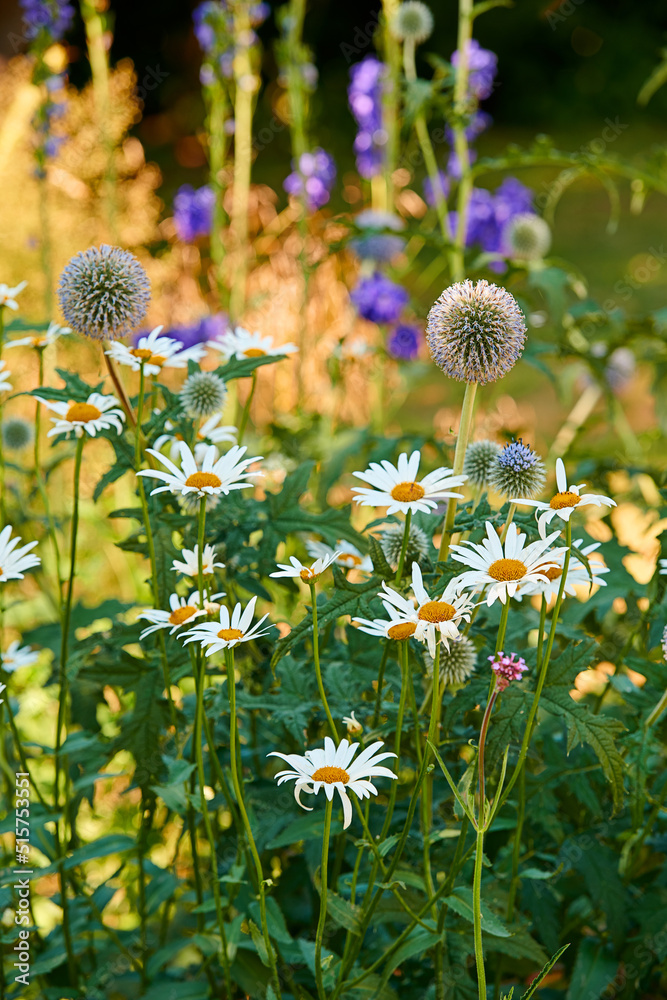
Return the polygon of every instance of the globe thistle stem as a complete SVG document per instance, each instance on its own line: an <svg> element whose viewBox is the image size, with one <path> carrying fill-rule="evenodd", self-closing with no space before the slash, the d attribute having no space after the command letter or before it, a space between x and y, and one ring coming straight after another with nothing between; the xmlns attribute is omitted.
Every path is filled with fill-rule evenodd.
<svg viewBox="0 0 667 1000"><path fill-rule="evenodd" d="M103 348L103 354L107 369L113 383L116 392L129 423L133 427L137 425L137 421L124 388L118 377L113 365L113 360Z"/></svg>
<svg viewBox="0 0 667 1000"><path fill-rule="evenodd" d="M244 406L239 424L238 435L238 445L242 445L244 435L248 421L249 415L257 384L257 368L252 372L251 381L251 386L247 397Z"/></svg>
<svg viewBox="0 0 667 1000"><path fill-rule="evenodd" d="M452 474L456 476L462 473L466 450L472 427L477 383L469 382L466 386L462 408L460 425L457 440ZM452 531L455 520L457 505L457 498L451 497L448 503L439 553L439 561L446 561L448 555L452 537Z"/></svg>
<svg viewBox="0 0 667 1000"><path fill-rule="evenodd" d="M252 159L252 124L256 77L254 73L248 44L239 46L234 62L235 96L234 100L235 146L231 220L236 246L230 302L230 317L235 322L239 319L245 307L248 264L248 244L249 224L248 220ZM237 39L248 36L250 29L247 5L239 4L234 6L234 35Z"/></svg>
<svg viewBox="0 0 667 1000"><path fill-rule="evenodd" d="M509 508L508 513L501 532L500 539L501 544L504 544L510 524L512 523L517 508L517 504L511 503Z"/></svg>
<svg viewBox="0 0 667 1000"><path fill-rule="evenodd" d="M458 192L457 206L458 218L451 264L453 281L462 281L465 276L464 251L469 201L472 188L472 179L470 171L470 160L465 125L469 71L469 46L472 36L473 0L459 0L457 50L459 54L454 89L454 108L455 118L453 126L455 152L458 159L461 174Z"/></svg>

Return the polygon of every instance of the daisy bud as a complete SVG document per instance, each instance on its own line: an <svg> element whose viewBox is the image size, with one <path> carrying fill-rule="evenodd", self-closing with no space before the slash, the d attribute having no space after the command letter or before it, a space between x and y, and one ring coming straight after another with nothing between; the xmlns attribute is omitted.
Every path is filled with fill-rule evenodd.
<svg viewBox="0 0 667 1000"><path fill-rule="evenodd" d="M20 418L12 418L2 422L2 438L4 446L9 450L19 451L29 446L32 442L34 438L33 425Z"/></svg>
<svg viewBox="0 0 667 1000"><path fill-rule="evenodd" d="M451 642L448 649L444 644L441 645L440 660L440 674L441 682L447 686L464 683L471 675L475 669L477 660L477 651L473 642L467 636L461 636L458 640ZM423 654L428 676L433 676L433 659L427 651Z"/></svg>
<svg viewBox="0 0 667 1000"><path fill-rule="evenodd" d="M189 417L196 418L208 417L222 409L227 395L227 389L222 379L212 373L206 372L195 372L187 378L179 394L179 399L184 410Z"/></svg>
<svg viewBox="0 0 667 1000"><path fill-rule="evenodd" d="M391 30L395 37L402 41L411 41L416 44L423 43L433 32L433 16L429 8L419 0L405 0L398 9L391 23Z"/></svg>
<svg viewBox="0 0 667 1000"><path fill-rule="evenodd" d="M495 469L496 461L502 450L501 446L495 442L488 440L482 440L468 445L465 456L463 472L468 478L468 484L478 488L483 488L488 486L492 474Z"/></svg>
<svg viewBox="0 0 667 1000"><path fill-rule="evenodd" d="M418 526L410 524L405 560L405 565L410 566L412 562L420 563L427 558L433 547L428 535ZM390 566L396 567L399 561L404 535L404 525L392 525L383 531L380 537L380 544L385 557Z"/></svg>
<svg viewBox="0 0 667 1000"><path fill-rule="evenodd" d="M522 675L528 668L523 658L514 653L508 655L501 651L487 658L491 663L491 668L496 675L496 686L499 691L505 690L513 680L521 680Z"/></svg>
<svg viewBox="0 0 667 1000"><path fill-rule="evenodd" d="M512 218L508 223L503 234L503 242L507 256L519 260L541 260L549 250L551 245L551 231L549 225L539 216L533 213L520 213Z"/></svg>
<svg viewBox="0 0 667 1000"><path fill-rule="evenodd" d="M504 289L482 279L475 283L469 280L455 284L444 290L429 312L426 336L433 360L447 375L460 381L482 384L495 381L509 372L521 355L525 343L526 327L523 315L514 297Z"/></svg>
<svg viewBox="0 0 667 1000"><path fill-rule="evenodd" d="M99 247L92 247L73 256L61 274L58 290L60 305L67 323L79 334L98 340L120 338L132 332L144 319L150 298L150 286L146 272L135 256L126 250L103 244Z"/></svg>
<svg viewBox="0 0 667 1000"><path fill-rule="evenodd" d="M667 662L667 624L663 630L662 641L662 646L663 656Z"/></svg>
<svg viewBox="0 0 667 1000"><path fill-rule="evenodd" d="M343 717L342 722L346 725L348 736L359 736L363 731L363 725L356 719L354 711L352 711L349 717Z"/></svg>
<svg viewBox="0 0 667 1000"><path fill-rule="evenodd" d="M489 483L501 496L533 498L541 492L546 480L546 469L541 457L520 439L506 445L496 459L495 467L489 479Z"/></svg>

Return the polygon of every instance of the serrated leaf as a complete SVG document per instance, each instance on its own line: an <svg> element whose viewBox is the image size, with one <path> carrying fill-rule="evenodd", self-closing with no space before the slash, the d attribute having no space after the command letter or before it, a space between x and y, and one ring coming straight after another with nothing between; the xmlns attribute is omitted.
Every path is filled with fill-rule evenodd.
<svg viewBox="0 0 667 1000"><path fill-rule="evenodd" d="M451 895L445 898L444 902L455 912L473 924L473 911L472 888L464 886L458 886ZM490 909L482 900L481 909L482 930L499 938L507 938L512 934L500 919Z"/></svg>
<svg viewBox="0 0 667 1000"><path fill-rule="evenodd" d="M248 925L253 943L262 963L266 967L270 967L271 964L262 933L256 923L252 919L248 919Z"/></svg>
<svg viewBox="0 0 667 1000"><path fill-rule="evenodd" d="M419 926L410 934L406 940L393 954L383 971L385 980L404 962L415 955L424 954L441 941L441 936L434 930L430 932Z"/></svg>
<svg viewBox="0 0 667 1000"><path fill-rule="evenodd" d="M327 892L327 913L337 925L351 932L356 935L360 934L362 929L361 922L361 908L328 889Z"/></svg>
<svg viewBox="0 0 667 1000"><path fill-rule="evenodd" d="M611 950L600 941L589 937L583 937L578 948L577 956L571 978L566 1000L587 1000L591 997L600 997L614 979L618 969L619 962ZM526 1000L527 995L521 1000Z"/></svg>

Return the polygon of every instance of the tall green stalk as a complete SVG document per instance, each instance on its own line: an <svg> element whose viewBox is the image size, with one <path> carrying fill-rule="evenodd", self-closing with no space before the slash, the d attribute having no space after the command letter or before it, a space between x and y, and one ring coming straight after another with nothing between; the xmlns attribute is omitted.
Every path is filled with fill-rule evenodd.
<svg viewBox="0 0 667 1000"><path fill-rule="evenodd" d="M248 240L249 230L248 217L252 159L252 121L255 89L250 87L256 80L252 64L250 49L247 43L239 46L234 61L234 79L235 83L234 114L235 125L233 191L231 221L236 247L235 259L230 301L230 315L232 322L237 322L245 310L249 251ZM234 32L236 39L250 36L250 25L247 4L239 3L234 6Z"/></svg>
<svg viewBox="0 0 667 1000"><path fill-rule="evenodd" d="M412 513L411 508L406 512L403 538L396 572L395 583L399 584L402 577L407 549L409 541L409 537Z"/></svg>
<svg viewBox="0 0 667 1000"><path fill-rule="evenodd" d="M477 384L469 381L466 386L462 407L460 424L457 439L452 474L457 477L462 474L468 442L472 430L474 409ZM449 497L439 554L439 561L445 561L448 556L457 508L457 501L456 497Z"/></svg>
<svg viewBox="0 0 667 1000"><path fill-rule="evenodd" d="M329 707L327 698L323 683L319 653L318 615L317 610L317 596L315 583L310 582L312 621L313 619L313 658L319 694L326 714L331 734L336 743L338 743L338 732Z"/></svg>
<svg viewBox="0 0 667 1000"><path fill-rule="evenodd" d="M325 928L327 912L328 870L328 860L333 801L327 799L325 809L324 831L323 835L320 876L320 910L316 935L315 958L315 973L318 996L319 1000L327 1000L323 981L322 958L323 937Z"/></svg>

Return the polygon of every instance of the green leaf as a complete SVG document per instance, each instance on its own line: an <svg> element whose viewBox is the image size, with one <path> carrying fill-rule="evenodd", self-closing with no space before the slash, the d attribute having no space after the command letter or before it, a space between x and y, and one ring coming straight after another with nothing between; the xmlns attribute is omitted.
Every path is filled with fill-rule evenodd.
<svg viewBox="0 0 667 1000"><path fill-rule="evenodd" d="M619 961L610 948L597 939L589 937L583 937L580 943L566 998L566 1000L587 1000L591 997L600 997L614 979L618 969ZM521 999L526 1000L527 995Z"/></svg>
<svg viewBox="0 0 667 1000"><path fill-rule="evenodd" d="M533 996L540 984L546 977L561 956L569 947L569 943L558 950L543 967L538 975L531 984L530 987L522 997L521 1000L529 1000ZM511 1000L512 992L508 996L507 1000Z"/></svg>
<svg viewBox="0 0 667 1000"><path fill-rule="evenodd" d="M265 365L272 364L286 359L290 355L282 354L280 355L267 355L251 358L246 358L242 359L232 358L225 364L217 368L215 373L226 382L240 378L250 377L256 369Z"/></svg>
<svg viewBox="0 0 667 1000"><path fill-rule="evenodd" d="M667 49L661 49L662 61L656 66L642 86L637 97L637 103L641 106L645 106L656 92L667 82Z"/></svg>
<svg viewBox="0 0 667 1000"><path fill-rule="evenodd" d="M361 908L328 889L327 892L327 913L338 926L350 931L355 935L359 935L362 931L361 920Z"/></svg>
<svg viewBox="0 0 667 1000"><path fill-rule="evenodd" d="M253 943L262 963L266 967L270 967L271 963L262 933L256 923L252 919L248 919L248 925Z"/></svg>
<svg viewBox="0 0 667 1000"><path fill-rule="evenodd" d="M473 924L473 911L472 888L463 886L459 886L444 900L450 908ZM482 930L499 938L508 938L511 933L500 919L486 905L482 900L481 909Z"/></svg>
<svg viewBox="0 0 667 1000"><path fill-rule="evenodd" d="M430 932L419 926L410 934L406 940L394 953L384 969L384 978L387 979L402 963L416 955L424 955L433 947L441 941L441 936L434 930Z"/></svg>
<svg viewBox="0 0 667 1000"><path fill-rule="evenodd" d="M122 853L136 848L136 843L134 839L126 835L118 834L110 834L82 847L78 848L66 857L63 863L64 870L71 870L81 864L117 853ZM58 865L54 863L46 868L39 869L39 877L58 871Z"/></svg>

